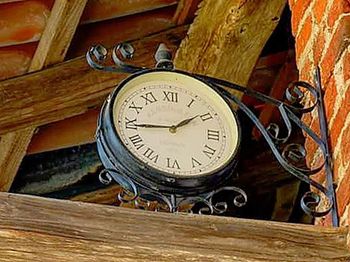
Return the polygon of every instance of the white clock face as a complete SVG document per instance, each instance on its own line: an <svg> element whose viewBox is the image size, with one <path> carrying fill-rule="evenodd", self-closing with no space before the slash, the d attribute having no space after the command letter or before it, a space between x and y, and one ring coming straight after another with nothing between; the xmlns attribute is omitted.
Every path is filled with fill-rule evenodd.
<svg viewBox="0 0 350 262"><path fill-rule="evenodd" d="M118 93L113 106L114 125L120 138L129 151L137 158L148 165L158 170L178 176L185 177L210 174L225 166L235 155L238 144L238 127L236 119L227 103L213 90L202 82L183 74L163 71L146 73L136 77L127 82Z"/></svg>

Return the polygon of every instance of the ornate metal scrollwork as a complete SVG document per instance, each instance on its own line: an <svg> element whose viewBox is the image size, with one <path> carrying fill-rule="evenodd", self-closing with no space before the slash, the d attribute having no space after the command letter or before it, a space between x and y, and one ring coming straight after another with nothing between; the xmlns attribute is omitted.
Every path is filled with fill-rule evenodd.
<svg viewBox="0 0 350 262"><path fill-rule="evenodd" d="M308 184L317 190L307 192L301 199L301 207L307 213L313 216L323 216L331 212L334 226L338 226L338 222L332 174L332 160L327 140L328 134L319 69L315 73L315 87L305 82L300 81L292 83L286 90L286 101L281 101L246 87L240 86L224 80L197 74L192 75L214 87L223 95L238 106L241 111L249 118L260 132L278 161L284 169L302 181ZM122 195L118 195L119 201L126 201L125 195L129 201L140 201L144 195L148 199L155 199L166 205L169 212L177 212L187 205L192 206L197 203L202 203L203 207L199 208L199 213L214 214L221 214L227 211L229 202L214 202L215 196L224 190L235 194L233 205L237 207L243 206L247 201L247 196L243 190L232 186L223 187L204 195L186 198L174 195L166 196L156 192L146 192L139 188L130 180L128 187L134 192ZM115 65L107 65L107 49L100 45L94 46L87 52L86 57L89 64L94 69L114 72L133 73L147 69L125 63L125 60L132 58L135 49L129 44L121 43L112 50L112 59ZM281 136L280 128L276 123L272 123L266 128L254 113L239 99L226 89L234 90L276 107L280 113L287 135ZM296 164L306 158L306 151L303 145L288 143L294 125L301 129L319 147L324 160L321 165L313 169L300 168ZM166 49L165 45L161 44L155 56L158 68L173 70L170 51ZM312 112L316 108L318 113L321 136L319 136L302 121L300 115ZM323 169L326 173L326 187L310 177ZM313 103L307 107L301 107L300 104L304 98L306 93L310 93ZM111 178L106 173L102 175L101 182L109 182ZM325 209L319 210L321 201L328 201ZM320 194L324 195L323 199Z"/></svg>

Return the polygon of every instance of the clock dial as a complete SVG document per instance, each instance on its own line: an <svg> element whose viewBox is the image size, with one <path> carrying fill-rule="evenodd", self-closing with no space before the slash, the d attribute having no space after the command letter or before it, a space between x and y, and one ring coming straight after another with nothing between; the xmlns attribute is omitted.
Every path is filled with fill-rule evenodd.
<svg viewBox="0 0 350 262"><path fill-rule="evenodd" d="M238 126L234 114L222 97L204 83L189 76L180 73L163 71L143 74L128 81L119 92L114 103L113 109L114 123L117 133L125 147L137 158L146 164L158 170L171 174L184 177L210 174L222 168L235 156L238 146Z"/></svg>

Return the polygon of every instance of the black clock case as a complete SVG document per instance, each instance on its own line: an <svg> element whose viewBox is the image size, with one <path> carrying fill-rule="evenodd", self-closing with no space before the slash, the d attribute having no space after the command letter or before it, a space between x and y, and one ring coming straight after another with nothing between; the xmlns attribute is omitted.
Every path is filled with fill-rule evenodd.
<svg viewBox="0 0 350 262"><path fill-rule="evenodd" d="M238 161L238 152L240 147L241 135L241 128L235 111L230 107L236 120L238 127L238 145L235 152L227 165L213 173L190 177L181 177L158 170L145 164L135 157L125 146L118 135L114 125L113 114L113 108L114 102L119 91L132 79L144 74L157 71L163 71L171 73L183 74L194 78L206 84L216 91L224 100L229 105L227 98L220 94L217 89L198 77L182 71L177 70L155 69L149 69L132 74L120 83L109 96L101 109L98 121L98 127L96 137L98 153L101 161L104 166L113 179L123 187L133 192L133 182L139 188L163 194L186 196L195 196L209 192L218 188L227 182L232 176Z"/></svg>

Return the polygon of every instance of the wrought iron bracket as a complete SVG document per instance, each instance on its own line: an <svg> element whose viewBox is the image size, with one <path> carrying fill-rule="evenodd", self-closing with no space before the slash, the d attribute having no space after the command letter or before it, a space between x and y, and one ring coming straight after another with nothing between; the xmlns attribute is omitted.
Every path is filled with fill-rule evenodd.
<svg viewBox="0 0 350 262"><path fill-rule="evenodd" d="M298 179L310 185L313 190L305 194L301 199L300 205L306 213L316 217L324 216L330 213L334 227L339 225L337 211L335 193L333 182L332 158L328 142L328 131L319 69L317 68L315 74L315 85L300 81L291 83L286 90L286 101L281 101L249 88L245 87L220 79L198 74L191 74L199 78L218 90L223 95L237 106L252 122L261 133L275 157L283 168ZM107 183L112 181L111 173L118 173L124 182L128 180L127 190L118 195L119 200L125 202L133 201L136 205L141 206L141 199L155 199L164 203L168 211L175 212L181 210L183 206L200 202L206 206L199 210L200 213L219 214L224 213L229 206L225 202L213 203L213 197L224 190L236 193L233 203L236 207L244 205L247 201L247 194L242 190L233 186L223 187L200 196L192 197L184 197L172 195L164 195L157 192L151 192L139 187L119 171L116 166L116 170L105 170L101 175L101 182ZM135 73L149 68L137 66L124 62L133 58L134 49L130 44L122 43L113 48L111 57L114 65L107 65L107 49L100 45L94 46L86 53L87 63L94 69L112 72ZM235 90L247 96L253 97L261 102L275 106L279 111L284 126L280 127L275 122L265 127L251 109L227 89ZM312 169L299 167L295 164L308 156L306 150L302 144L289 143L289 139L292 133L293 126L300 128L317 146L322 154L323 162L317 167ZM155 55L156 67L170 70L174 68L170 51L161 43ZM303 122L302 116L315 110L317 110L321 135L319 136ZM312 179L312 176L321 171L325 170L326 178L325 186ZM309 94L313 103L307 107L300 106L306 95ZM282 136L280 131L282 128L286 130L286 135ZM146 201L146 206L151 203Z"/></svg>

